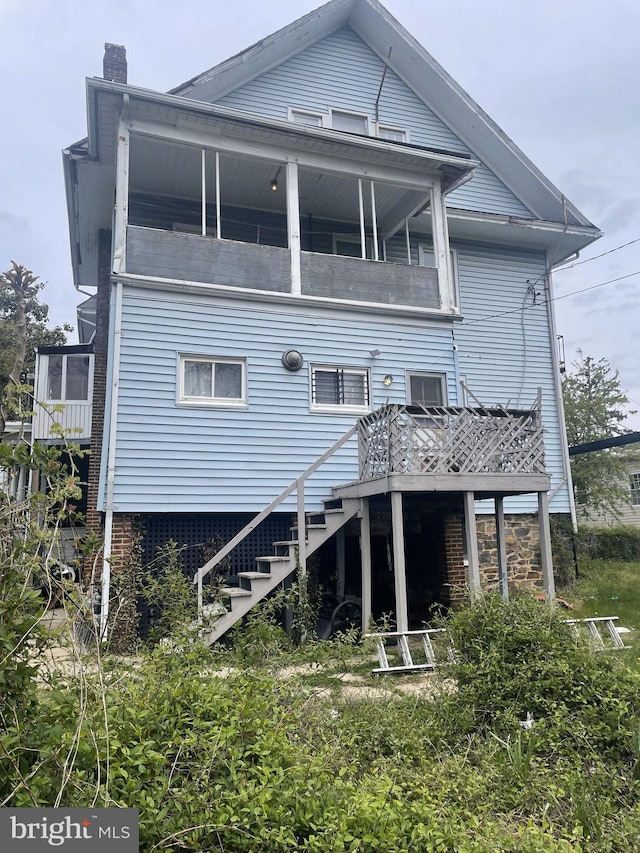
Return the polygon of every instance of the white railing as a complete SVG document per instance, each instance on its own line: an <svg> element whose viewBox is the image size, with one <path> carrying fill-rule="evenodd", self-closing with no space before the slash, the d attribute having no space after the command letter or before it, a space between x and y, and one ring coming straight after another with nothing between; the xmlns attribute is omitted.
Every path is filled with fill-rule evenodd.
<svg viewBox="0 0 640 853"><path fill-rule="evenodd" d="M321 456L301 474L263 510L257 515L207 562L197 571L193 582L197 584L198 612L202 613L203 595L203 578L219 564L290 495L295 491L297 499L298 560L301 569L304 573L306 568L305 537L306 524L305 515L305 483L308 478L343 445L355 434L358 425L354 425Z"/></svg>
<svg viewBox="0 0 640 853"><path fill-rule="evenodd" d="M368 480L391 474L520 473L545 473L543 429L540 424L538 410L509 410L502 408L423 407L417 406L387 405L358 421L360 480Z"/></svg>

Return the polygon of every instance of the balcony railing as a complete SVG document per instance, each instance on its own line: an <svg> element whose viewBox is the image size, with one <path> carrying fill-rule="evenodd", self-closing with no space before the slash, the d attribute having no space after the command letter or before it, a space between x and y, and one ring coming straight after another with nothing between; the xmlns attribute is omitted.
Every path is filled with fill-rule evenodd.
<svg viewBox="0 0 640 853"><path fill-rule="evenodd" d="M543 431L537 411L449 407L421 407L397 405L387 405L358 420L360 480L368 480L392 474L545 474Z"/></svg>
<svg viewBox="0 0 640 853"><path fill-rule="evenodd" d="M140 275L209 283L281 293L292 292L290 250L280 247L223 239L163 229L128 225L127 230L127 272ZM316 297L433 309L440 309L438 270L433 268L303 251L301 255L301 295Z"/></svg>

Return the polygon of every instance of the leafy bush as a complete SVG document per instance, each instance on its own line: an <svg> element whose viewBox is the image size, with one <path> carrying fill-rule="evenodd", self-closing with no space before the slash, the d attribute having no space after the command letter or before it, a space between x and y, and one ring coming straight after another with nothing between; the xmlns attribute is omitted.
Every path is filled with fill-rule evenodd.
<svg viewBox="0 0 640 853"><path fill-rule="evenodd" d="M536 719L553 717L558 712L569 714L579 713L595 726L594 737L603 728L603 748L608 737L627 732L639 710L640 677L609 655L595 652L585 642L572 637L563 621L565 617L560 610L525 596L514 597L508 604L498 595L483 597L457 613L447 622L458 656L453 668L459 691L454 698L464 708L473 710L473 727L478 731L509 729L526 719L528 712Z"/></svg>
<svg viewBox="0 0 640 853"><path fill-rule="evenodd" d="M622 525L614 528L581 528L578 534L578 545L580 554L592 559L627 561L640 561L640 528Z"/></svg>

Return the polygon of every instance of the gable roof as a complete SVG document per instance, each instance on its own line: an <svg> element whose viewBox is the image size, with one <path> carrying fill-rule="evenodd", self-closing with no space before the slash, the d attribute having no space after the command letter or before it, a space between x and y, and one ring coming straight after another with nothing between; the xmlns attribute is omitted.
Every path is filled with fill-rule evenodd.
<svg viewBox="0 0 640 853"><path fill-rule="evenodd" d="M213 103L343 27L348 26L385 62L389 57L389 66L404 82L532 212L538 219L594 229L594 238L598 235L595 227L537 168L518 147L399 22L376 0L332 0L324 5L232 57L173 89L170 93L187 98Z"/></svg>

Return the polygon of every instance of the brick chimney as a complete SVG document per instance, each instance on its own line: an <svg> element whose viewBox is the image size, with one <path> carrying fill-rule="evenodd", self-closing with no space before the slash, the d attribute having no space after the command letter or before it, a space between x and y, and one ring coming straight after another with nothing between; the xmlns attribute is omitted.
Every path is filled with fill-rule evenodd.
<svg viewBox="0 0 640 853"><path fill-rule="evenodd" d="M127 82L127 69L126 50L124 46L110 43L105 43L105 51L103 61L103 79L126 84Z"/></svg>

